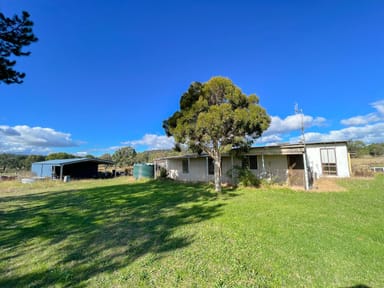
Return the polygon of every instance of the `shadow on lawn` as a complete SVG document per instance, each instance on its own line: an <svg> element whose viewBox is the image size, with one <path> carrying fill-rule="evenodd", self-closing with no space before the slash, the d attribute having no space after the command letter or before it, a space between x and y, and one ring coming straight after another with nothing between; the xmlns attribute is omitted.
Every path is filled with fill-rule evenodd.
<svg viewBox="0 0 384 288"><path fill-rule="evenodd" d="M65 287L84 287L86 280L102 272L112 272L129 265L141 256L150 253L155 253L156 257L161 257L160 253L188 246L193 240L193 235L174 236L175 230L181 226L206 220L219 215L221 204L211 201L216 195L205 185L192 185L158 181L110 186L70 191L55 192L0 198L2 202L12 203L16 201L28 202L27 206L15 209L0 216L1 225L0 238L0 249L4 251L12 248L15 254L10 256L0 256L0 261L15 262L18 257L24 258L36 257L47 260L47 264L35 269L27 267L17 274L14 263L5 271L1 271L0 287L39 287L55 284ZM45 250L53 251L54 255L45 255ZM34 265L33 260L27 264L20 265ZM40 246L37 241L42 241Z"/></svg>

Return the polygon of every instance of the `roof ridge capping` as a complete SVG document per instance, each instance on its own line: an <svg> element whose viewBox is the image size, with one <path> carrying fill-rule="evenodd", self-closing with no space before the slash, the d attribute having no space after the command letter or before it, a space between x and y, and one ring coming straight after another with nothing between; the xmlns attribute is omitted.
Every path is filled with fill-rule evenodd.
<svg viewBox="0 0 384 288"><path fill-rule="evenodd" d="M43 161L37 162L33 162L36 163L50 165L52 164L57 165L70 164L74 163L87 162L87 161L92 162L96 162L102 164L113 164L114 162L110 160L108 160L97 158L93 158L81 157L83 158L79 158L59 159L54 159Z"/></svg>

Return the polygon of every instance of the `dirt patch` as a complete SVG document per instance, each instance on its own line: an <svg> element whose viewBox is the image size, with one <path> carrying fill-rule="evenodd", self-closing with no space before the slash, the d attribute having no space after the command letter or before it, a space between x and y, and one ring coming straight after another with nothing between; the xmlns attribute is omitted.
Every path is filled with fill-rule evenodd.
<svg viewBox="0 0 384 288"><path fill-rule="evenodd" d="M341 192L346 191L346 188L341 186L337 183L338 179L334 178L321 178L317 180L316 180L311 190L309 191L316 192Z"/></svg>
<svg viewBox="0 0 384 288"><path fill-rule="evenodd" d="M340 179L334 178L321 178L317 180L316 180L313 185L308 192L342 192L347 190L343 187L336 182ZM305 191L305 188L301 186L291 186L292 189L299 191Z"/></svg>

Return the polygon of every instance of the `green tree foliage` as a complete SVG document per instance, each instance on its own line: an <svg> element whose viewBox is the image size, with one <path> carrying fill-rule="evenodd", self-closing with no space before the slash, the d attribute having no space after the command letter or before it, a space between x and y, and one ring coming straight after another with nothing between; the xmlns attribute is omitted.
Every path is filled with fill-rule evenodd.
<svg viewBox="0 0 384 288"><path fill-rule="evenodd" d="M77 158L77 157L71 154L70 154L63 152L59 152L57 153L53 153L49 154L46 158L46 160L65 159L68 159Z"/></svg>
<svg viewBox="0 0 384 288"><path fill-rule="evenodd" d="M250 167L234 166L233 168L228 171L227 176L230 177L235 176L239 184L245 187L250 187L248 186L255 187L260 187L261 184L261 180L254 174L252 172L249 168Z"/></svg>
<svg viewBox="0 0 384 288"><path fill-rule="evenodd" d="M374 143L368 146L369 154L372 156L380 156L384 155L384 144L380 144Z"/></svg>
<svg viewBox="0 0 384 288"><path fill-rule="evenodd" d="M104 154L99 157L99 158L104 160L113 161L112 156L111 154L107 153Z"/></svg>
<svg viewBox="0 0 384 288"><path fill-rule="evenodd" d="M374 157L376 156L380 156L384 155L384 143L374 143L368 144L368 145L361 141L352 141L352 140L347 143L348 151L352 157L360 157L369 155Z"/></svg>
<svg viewBox="0 0 384 288"><path fill-rule="evenodd" d="M31 169L32 163L37 162L45 161L46 159L46 157L41 155L28 155L25 160L24 162L25 164L25 169L27 170Z"/></svg>
<svg viewBox="0 0 384 288"><path fill-rule="evenodd" d="M180 102L180 110L175 112L172 116L163 122L163 127L167 135L175 138L176 143L186 144L192 150L199 153L206 152L214 161L215 190L221 193L221 157L222 153L228 152L233 148L247 148L269 127L270 119L264 108L259 105L259 98L255 95L245 95L230 79L222 77L214 77L204 83L195 82L191 84L187 92L182 95Z"/></svg>
<svg viewBox="0 0 384 288"><path fill-rule="evenodd" d="M143 152L139 152L135 157L135 163L150 163L151 161L151 156L150 151L145 151Z"/></svg>
<svg viewBox="0 0 384 288"><path fill-rule="evenodd" d="M155 159L167 157L174 156L182 155L182 152L180 152L173 150L152 150L150 151L138 152L135 158L135 163L152 163L154 160Z"/></svg>
<svg viewBox="0 0 384 288"><path fill-rule="evenodd" d="M0 154L0 173L5 173L18 171L23 170L30 170L31 166L33 162L45 161L45 156L37 155L28 155L8 154Z"/></svg>
<svg viewBox="0 0 384 288"><path fill-rule="evenodd" d="M17 167L16 155L8 154L0 154L0 172L3 173L4 173L8 171Z"/></svg>
<svg viewBox="0 0 384 288"><path fill-rule="evenodd" d="M15 57L30 55L30 52L26 52L22 50L25 47L38 40L34 35L32 29L33 23L29 18L30 16L27 12L23 11L20 18L17 14L11 18L5 17L3 13L0 13L0 83L3 82L7 84L22 83L26 73L19 72L14 70L14 65L16 64Z"/></svg>
<svg viewBox="0 0 384 288"><path fill-rule="evenodd" d="M135 161L136 154L137 154L134 148L130 147L124 147L115 151L115 152L112 156L112 158L115 163L118 167L128 167L133 165Z"/></svg>
<svg viewBox="0 0 384 288"><path fill-rule="evenodd" d="M348 141L347 145L348 151L351 155L353 157L357 157L367 154L366 146L364 142L360 141L354 141L350 140L352 141Z"/></svg>

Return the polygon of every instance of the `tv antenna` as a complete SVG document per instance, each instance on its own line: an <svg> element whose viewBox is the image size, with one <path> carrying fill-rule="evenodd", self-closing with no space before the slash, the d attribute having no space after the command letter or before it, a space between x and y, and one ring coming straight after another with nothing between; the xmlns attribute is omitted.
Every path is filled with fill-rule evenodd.
<svg viewBox="0 0 384 288"><path fill-rule="evenodd" d="M296 103L294 108L295 110L295 114L300 114L301 116L301 131L302 141L305 146L305 138L304 121L304 115L303 110L299 108L298 104Z"/></svg>
<svg viewBox="0 0 384 288"><path fill-rule="evenodd" d="M297 103L295 105L295 113L301 115L301 131L302 135L303 151L303 158L304 170L304 174L305 190L309 190L309 181L307 163L307 155L305 139L304 122L304 114L302 109L299 109L299 107Z"/></svg>

